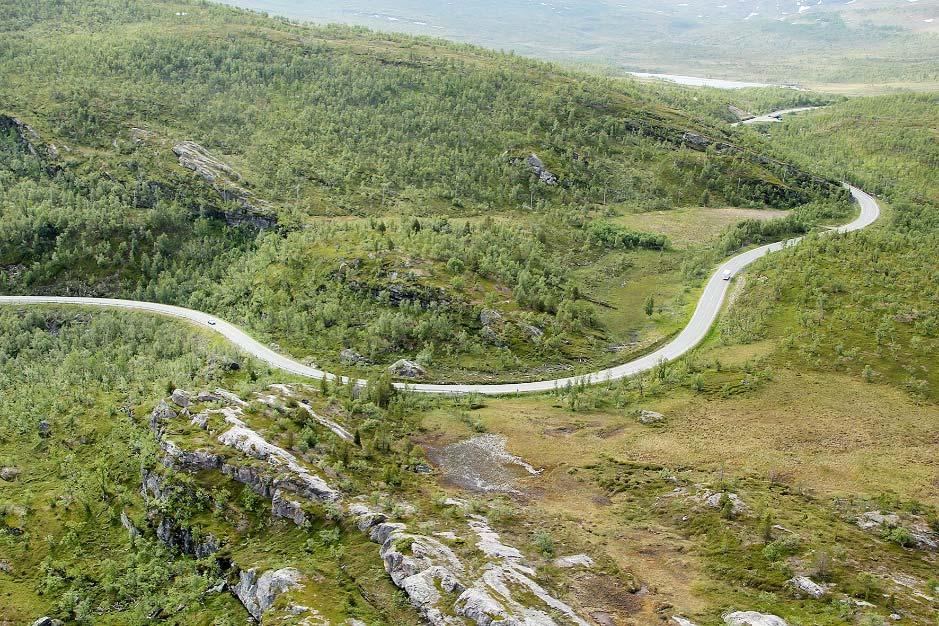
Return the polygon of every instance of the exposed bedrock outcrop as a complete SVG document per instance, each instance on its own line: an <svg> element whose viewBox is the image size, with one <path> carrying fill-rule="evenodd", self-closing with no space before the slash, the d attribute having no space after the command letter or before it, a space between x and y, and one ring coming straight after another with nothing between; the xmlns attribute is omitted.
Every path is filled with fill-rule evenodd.
<svg viewBox="0 0 939 626"><path fill-rule="evenodd" d="M575 610L535 581L536 574L519 549L506 545L484 517L470 513L465 506L455 506L467 535L476 536L475 551L466 562L446 542L458 538L452 531L434 536L409 531L407 524L390 521L385 513L372 509L358 498L343 507L356 528L380 546L379 555L392 582L401 589L426 622L435 626L465 625L468 620L478 626L588 626ZM244 400L218 389L213 395L228 406L206 409L206 416L222 415L221 426L218 419L206 419L207 429L216 445L188 451L164 433L176 431L169 425L174 418L189 421L188 414L169 417L174 411L167 402L159 403L150 419L164 452L163 464L178 471L218 470L271 500L271 514L303 527L316 504L341 505L342 495L288 451L269 442L245 422ZM233 591L255 619L261 619L280 595L301 585L300 572L287 568L259 573L252 569L243 569ZM219 548L218 542L197 536L163 518L156 531L163 541L193 555L208 554ZM169 493L158 472L143 472L143 491L151 498L165 498ZM279 403L276 395L261 395L261 402L275 406ZM290 398L294 390L286 385L272 388ZM580 554L573 559L585 566L588 558Z"/></svg>
<svg viewBox="0 0 939 626"><path fill-rule="evenodd" d="M219 212L211 216L221 218L231 225L248 224L256 228L265 229L274 227L277 222L276 215L268 203L254 197L252 193L241 185L242 178L230 165L213 155L204 147L193 141L184 141L177 144L172 148L181 166L198 174L205 182L209 184L222 199L238 206L239 210Z"/></svg>
<svg viewBox="0 0 939 626"><path fill-rule="evenodd" d="M239 581L232 590L248 611L255 619L260 621L265 612L272 606L279 596L285 592L300 586L301 576L300 572L292 568L284 568L276 570L268 570L258 576L257 571L253 569L240 571Z"/></svg>

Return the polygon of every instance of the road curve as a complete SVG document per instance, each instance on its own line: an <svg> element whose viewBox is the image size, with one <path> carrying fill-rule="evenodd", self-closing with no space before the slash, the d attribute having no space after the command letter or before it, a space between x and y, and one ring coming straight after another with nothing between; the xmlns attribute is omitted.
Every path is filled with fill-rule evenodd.
<svg viewBox="0 0 939 626"><path fill-rule="evenodd" d="M415 392L434 394L458 394L475 393L487 395L499 395L543 392L579 383L594 384L621 379L652 369L662 362L674 360L688 352L704 339L718 315L731 283L723 278L726 271L733 276L758 259L768 254L796 244L801 241L802 237L765 245L742 253L722 263L710 278L686 327L667 344L651 353L624 364L593 373L556 380L503 384L395 384L400 388L406 387ZM166 304L118 299L45 296L0 296L0 305L65 305L96 306L152 313L184 319L217 332L245 352L277 369L308 378L334 380L338 376L297 362L272 350L254 339L238 327L207 313ZM875 199L862 190L846 185L860 206L860 216L850 223L828 232L844 233L862 229L874 222L880 216L880 208ZM342 382L348 382L349 378L341 377Z"/></svg>

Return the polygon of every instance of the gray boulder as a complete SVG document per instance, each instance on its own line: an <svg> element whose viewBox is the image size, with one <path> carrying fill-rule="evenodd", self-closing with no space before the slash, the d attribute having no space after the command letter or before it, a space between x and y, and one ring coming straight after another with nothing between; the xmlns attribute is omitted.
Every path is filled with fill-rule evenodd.
<svg viewBox="0 0 939 626"><path fill-rule="evenodd" d="M594 560L589 556L585 554L579 554L575 555L556 558L552 563L556 567L564 569L578 567L589 568L594 565Z"/></svg>
<svg viewBox="0 0 939 626"><path fill-rule="evenodd" d="M165 400L160 402L152 412L150 418L150 429L158 433L162 431L162 426L164 422L174 419L179 415L177 413Z"/></svg>
<svg viewBox="0 0 939 626"><path fill-rule="evenodd" d="M342 365L349 366L364 365L368 363L368 359L353 349L349 348L345 348L340 353L340 362Z"/></svg>
<svg viewBox="0 0 939 626"><path fill-rule="evenodd" d="M291 520L298 526L304 525L307 518L302 506L299 502L286 498L280 490L276 490L273 495L272 502L272 514L277 517Z"/></svg>
<svg viewBox="0 0 939 626"><path fill-rule="evenodd" d="M182 389L175 389L172 393L170 397L173 403L182 408L188 408L191 403L190 394Z"/></svg>
<svg viewBox="0 0 939 626"><path fill-rule="evenodd" d="M742 500L741 500L737 494L728 492L726 495L732 504L732 513L736 515L744 513L749 509ZM719 508L722 506L721 501L724 495L724 492L718 492L708 496L705 500L705 504L709 507L714 508Z"/></svg>
<svg viewBox="0 0 939 626"><path fill-rule="evenodd" d="M556 185L558 181L557 176L547 169L541 159L536 154L532 153L527 159L527 164L538 177L541 182L548 185Z"/></svg>
<svg viewBox="0 0 939 626"><path fill-rule="evenodd" d="M500 312L494 309L484 309L480 312L479 317L480 323L485 326L502 323L503 318Z"/></svg>
<svg viewBox="0 0 939 626"><path fill-rule="evenodd" d="M726 625L731 626L788 626L787 622L778 616L769 614L763 614L753 611L741 611L730 613L724 616L724 621Z"/></svg>
<svg viewBox="0 0 939 626"><path fill-rule="evenodd" d="M274 603L279 596L288 591L300 586L301 573L293 568L283 568L278 570L268 570L258 577L255 569L240 571L239 583L232 590L255 620L261 621L263 615Z"/></svg>
<svg viewBox="0 0 939 626"><path fill-rule="evenodd" d="M404 359L400 359L389 367L389 371L396 376L408 378L417 378L425 376L427 372L423 367L416 362Z"/></svg>
<svg viewBox="0 0 939 626"><path fill-rule="evenodd" d="M805 576L796 576L787 582L799 595L806 595L813 598L818 599L822 597L826 594L826 589Z"/></svg>
<svg viewBox="0 0 939 626"><path fill-rule="evenodd" d="M17 479L21 472L18 468L14 467L4 467L0 469L0 479L8 482L13 481Z"/></svg>
<svg viewBox="0 0 939 626"><path fill-rule="evenodd" d="M216 402L221 400L221 396L207 391L201 391L196 397L196 401L200 403Z"/></svg>
<svg viewBox="0 0 939 626"><path fill-rule="evenodd" d="M899 516L895 514L884 514L879 511L869 511L859 516L856 523L858 527L865 530L869 530L883 526L893 527L898 525L900 522Z"/></svg>
<svg viewBox="0 0 939 626"><path fill-rule="evenodd" d="M661 423L664 422L665 418L663 414L657 412L646 410L639 410L638 417L640 423L648 425Z"/></svg>

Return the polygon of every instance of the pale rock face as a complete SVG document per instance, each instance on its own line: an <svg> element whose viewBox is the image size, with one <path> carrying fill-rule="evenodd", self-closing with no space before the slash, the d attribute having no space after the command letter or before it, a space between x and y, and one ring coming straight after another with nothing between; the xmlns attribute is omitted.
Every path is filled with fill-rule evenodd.
<svg viewBox="0 0 939 626"><path fill-rule="evenodd" d="M826 591L825 588L819 585L807 577L803 576L796 576L789 581L789 584L798 592L817 599L825 595Z"/></svg>
<svg viewBox="0 0 939 626"><path fill-rule="evenodd" d="M894 514L884 514L879 511L870 511L858 516L857 524L861 529L868 530L882 526L894 526L898 525L900 521L898 516Z"/></svg>
<svg viewBox="0 0 939 626"><path fill-rule="evenodd" d="M188 408L191 403L190 394L182 389L175 389L171 395L171 400L178 406L182 408Z"/></svg>
<svg viewBox="0 0 939 626"><path fill-rule="evenodd" d="M374 511L365 505L358 503L354 503L347 508L349 513L356 521L356 526L362 533L367 531L376 525L386 521L386 515Z"/></svg>
<svg viewBox="0 0 939 626"><path fill-rule="evenodd" d="M657 412L646 410L640 410L638 420L639 418L640 423L648 425L661 423L665 420L665 416L662 414Z"/></svg>
<svg viewBox="0 0 939 626"><path fill-rule="evenodd" d="M393 375L409 378L418 378L426 375L426 370L416 362L404 359L400 359L388 368Z"/></svg>
<svg viewBox="0 0 939 626"><path fill-rule="evenodd" d="M697 626L695 623L685 618L678 616L673 616L672 621L679 626Z"/></svg>
<svg viewBox="0 0 939 626"><path fill-rule="evenodd" d="M272 514L277 517L288 519L292 521L298 526L304 525L306 521L306 515L300 503L285 497L283 493L279 490L275 490L272 500Z"/></svg>
<svg viewBox="0 0 939 626"><path fill-rule="evenodd" d="M240 572L240 581L233 590L236 595L251 615L257 620L261 620L263 615L274 603L281 594L292 589L300 587L300 572L292 568L284 568L277 570L269 570L265 572L258 578L255 569Z"/></svg>
<svg viewBox="0 0 939 626"><path fill-rule="evenodd" d="M733 493L727 493L727 496L732 504L732 511L734 515L738 515L747 511L747 507L737 494ZM705 500L706 505L712 508L720 508L723 492L718 492L708 496Z"/></svg>
<svg viewBox="0 0 939 626"><path fill-rule="evenodd" d="M594 560L586 554L579 554L563 557L559 557L553 561L553 566L561 568L569 568L580 567L589 568L594 565Z"/></svg>
<svg viewBox="0 0 939 626"><path fill-rule="evenodd" d="M753 611L742 611L728 614L724 616L724 621L726 625L731 626L788 626L787 622L778 616L769 614L763 614Z"/></svg>

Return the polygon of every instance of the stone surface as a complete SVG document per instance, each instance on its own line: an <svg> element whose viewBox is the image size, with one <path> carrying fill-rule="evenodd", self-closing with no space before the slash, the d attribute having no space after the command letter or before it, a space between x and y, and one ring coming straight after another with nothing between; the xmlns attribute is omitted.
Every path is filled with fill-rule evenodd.
<svg viewBox="0 0 939 626"><path fill-rule="evenodd" d="M301 576L298 570L291 568L283 568L276 570L268 570L258 577L255 569L241 571L238 584L234 587L233 591L251 615L257 620L262 620L262 616L273 604L280 595L292 589L299 587Z"/></svg>
<svg viewBox="0 0 939 626"><path fill-rule="evenodd" d="M747 507L736 493L727 492L727 496L732 504L732 513L736 515L744 513L747 511ZM719 508L722 506L721 502L724 492L717 492L707 496L704 503L711 508Z"/></svg>
<svg viewBox="0 0 939 626"><path fill-rule="evenodd" d="M426 376L426 370L416 362L404 359L400 359L389 367L389 371L393 374L397 376L409 378L416 378Z"/></svg>
<svg viewBox="0 0 939 626"><path fill-rule="evenodd" d="M182 389L175 389L172 393L170 397L173 403L182 408L188 408L191 403L190 394Z"/></svg>
<svg viewBox="0 0 939 626"><path fill-rule="evenodd" d="M663 414L657 412L646 410L640 410L637 417L642 424L655 424L664 422L665 418Z"/></svg>
<svg viewBox="0 0 939 626"><path fill-rule="evenodd" d="M552 563L556 567L567 569L568 568L580 567L589 568L594 565L594 560L589 556L585 554L578 554L556 558Z"/></svg>
<svg viewBox="0 0 939 626"><path fill-rule="evenodd" d="M795 589L797 593L806 595L816 599L823 597L826 593L826 589L805 576L796 576L788 581L788 584Z"/></svg>
<svg viewBox="0 0 939 626"><path fill-rule="evenodd" d="M550 185L556 185L558 181L557 176L548 170L540 158L536 154L532 153L526 160L527 164L538 177L541 182Z"/></svg>
<svg viewBox="0 0 939 626"><path fill-rule="evenodd" d="M368 359L353 349L349 348L345 348L340 353L340 364L348 366L364 365L368 363Z"/></svg>
<svg viewBox="0 0 939 626"><path fill-rule="evenodd" d="M679 626L698 626L695 623L685 618L678 616L673 616L672 621Z"/></svg>
<svg viewBox="0 0 939 626"><path fill-rule="evenodd" d="M858 517L857 524L861 529L868 530L880 527L885 525L891 527L899 525L900 519L896 514L884 514L879 511L871 511L862 514Z"/></svg>
<svg viewBox="0 0 939 626"><path fill-rule="evenodd" d="M726 625L731 626L788 626L787 622L778 616L770 614L763 614L753 611L741 611L730 613L724 616L724 621Z"/></svg>
<svg viewBox="0 0 939 626"><path fill-rule="evenodd" d="M277 517L288 519L294 522L297 526L301 526L305 524L307 518L301 504L284 496L280 490L275 490L272 500L272 514Z"/></svg>
<svg viewBox="0 0 939 626"><path fill-rule="evenodd" d="M8 482L16 480L19 476L21 472L18 468L14 467L4 467L0 469L0 479Z"/></svg>

